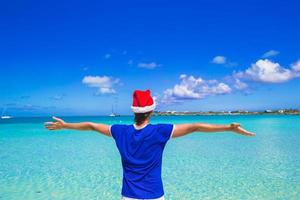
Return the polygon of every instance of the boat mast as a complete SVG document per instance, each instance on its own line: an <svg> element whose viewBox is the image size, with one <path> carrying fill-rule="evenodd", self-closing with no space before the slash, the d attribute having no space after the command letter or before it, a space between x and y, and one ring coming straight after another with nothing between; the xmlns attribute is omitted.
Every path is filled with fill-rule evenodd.
<svg viewBox="0 0 300 200"><path fill-rule="evenodd" d="M1 116L5 116L4 115L6 108L5 106L2 110L2 112Z"/></svg>

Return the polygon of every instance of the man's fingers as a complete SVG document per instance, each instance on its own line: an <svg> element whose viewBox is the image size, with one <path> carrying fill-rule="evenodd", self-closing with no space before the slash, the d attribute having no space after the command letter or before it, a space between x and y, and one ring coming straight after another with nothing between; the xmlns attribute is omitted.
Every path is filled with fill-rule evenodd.
<svg viewBox="0 0 300 200"><path fill-rule="evenodd" d="M55 123L51 122L47 122L43 125L45 125L45 127L51 127L55 125Z"/></svg>
<svg viewBox="0 0 300 200"><path fill-rule="evenodd" d="M248 132L244 135L251 136L255 136L255 134L250 132Z"/></svg>
<svg viewBox="0 0 300 200"><path fill-rule="evenodd" d="M52 122L45 122L44 125L46 129L47 127L47 129L52 131L53 130L61 129L60 124L64 122L62 119L55 117L51 117L54 118L52 119L56 121Z"/></svg>
<svg viewBox="0 0 300 200"><path fill-rule="evenodd" d="M63 122L63 120L54 116L52 117L55 121L62 122Z"/></svg>
<svg viewBox="0 0 300 200"><path fill-rule="evenodd" d="M57 122L47 122L46 121L45 126L48 130L54 130L58 128L57 126Z"/></svg>
<svg viewBox="0 0 300 200"><path fill-rule="evenodd" d="M56 130L58 128L54 127L45 127L49 130Z"/></svg>
<svg viewBox="0 0 300 200"><path fill-rule="evenodd" d="M255 134L244 129L240 127L239 126L238 131L239 133L249 136L255 136Z"/></svg>
<svg viewBox="0 0 300 200"><path fill-rule="evenodd" d="M46 126L47 129L54 129L56 127L52 126Z"/></svg>
<svg viewBox="0 0 300 200"><path fill-rule="evenodd" d="M248 132L248 135L251 136L255 136L256 134L252 132Z"/></svg>

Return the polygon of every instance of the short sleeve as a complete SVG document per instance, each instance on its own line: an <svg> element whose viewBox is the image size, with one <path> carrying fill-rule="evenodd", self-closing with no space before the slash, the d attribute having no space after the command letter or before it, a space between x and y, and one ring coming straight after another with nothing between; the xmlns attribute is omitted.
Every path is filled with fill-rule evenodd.
<svg viewBox="0 0 300 200"><path fill-rule="evenodd" d="M159 124L159 134L160 132L159 136L161 140L161 141L166 142L171 138L175 128L175 124Z"/></svg>
<svg viewBox="0 0 300 200"><path fill-rule="evenodd" d="M121 133L120 128L120 126L116 124L112 124L114 125L110 125L109 130L112 137L116 140L118 139Z"/></svg>

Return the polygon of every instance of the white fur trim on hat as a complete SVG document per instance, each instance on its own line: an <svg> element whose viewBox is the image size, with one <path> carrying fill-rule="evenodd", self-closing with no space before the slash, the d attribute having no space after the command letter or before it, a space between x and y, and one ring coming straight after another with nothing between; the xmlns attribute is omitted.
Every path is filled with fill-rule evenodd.
<svg viewBox="0 0 300 200"><path fill-rule="evenodd" d="M156 106L156 105L155 101L151 106L139 107L135 106L131 106L132 109L134 113L144 113L154 110Z"/></svg>

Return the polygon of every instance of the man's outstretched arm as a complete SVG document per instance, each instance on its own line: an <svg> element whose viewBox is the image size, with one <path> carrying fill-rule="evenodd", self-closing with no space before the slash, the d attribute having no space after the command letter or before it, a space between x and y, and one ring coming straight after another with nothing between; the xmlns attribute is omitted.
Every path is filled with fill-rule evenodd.
<svg viewBox="0 0 300 200"><path fill-rule="evenodd" d="M94 123L90 122L72 123L68 123L61 119L56 117L53 117L54 122L47 122L45 123L45 127L49 130L71 129L78 130L87 130L96 131L103 134L107 136L111 136L109 128L109 125L103 124Z"/></svg>
<svg viewBox="0 0 300 200"><path fill-rule="evenodd" d="M218 132L231 131L240 134L248 136L255 136L255 134L246 130L241 127L239 123L232 123L228 125L206 124L208 123L193 123L189 124L176 124L172 137L178 137L186 135L190 133L197 132Z"/></svg>

